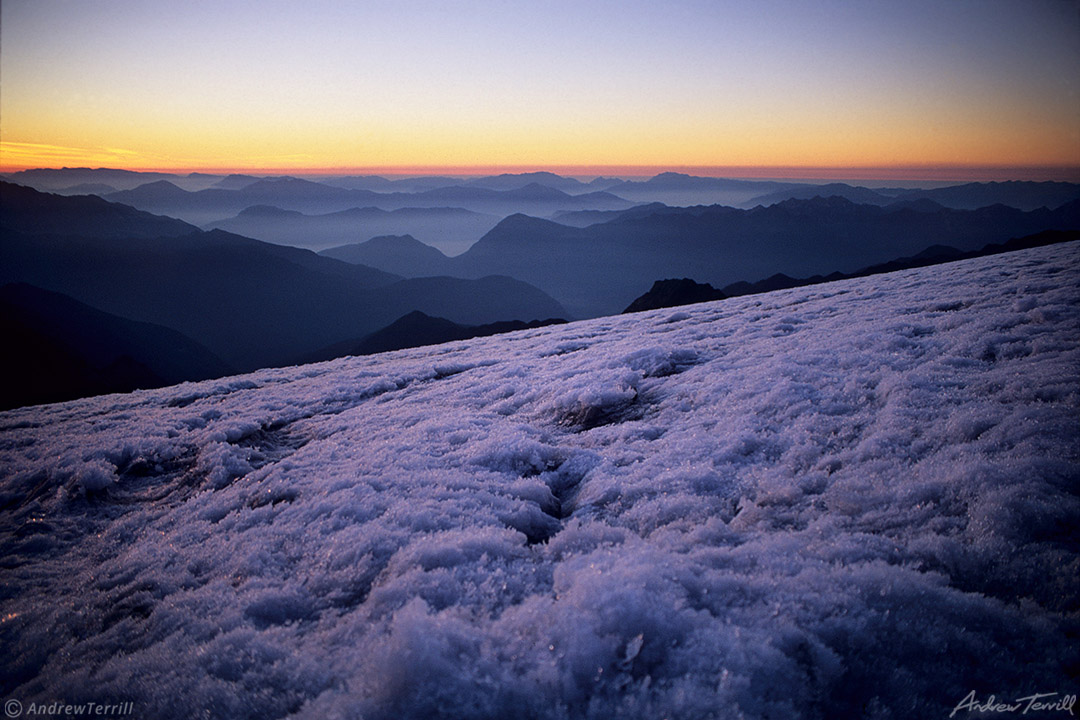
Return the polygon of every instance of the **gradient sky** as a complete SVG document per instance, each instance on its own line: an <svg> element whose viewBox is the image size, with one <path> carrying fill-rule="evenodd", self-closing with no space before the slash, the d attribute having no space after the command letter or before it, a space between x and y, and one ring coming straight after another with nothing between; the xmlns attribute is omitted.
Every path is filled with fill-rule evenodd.
<svg viewBox="0 0 1080 720"><path fill-rule="evenodd" d="M338 170L351 169L515 168L710 167L995 167L1056 167L1068 174L1080 166L1080 2L1073 0L852 0L833 2L801 0L442 1L370 0L359 2L236 0L3 0L0 16L0 168L77 165L164 169Z"/></svg>

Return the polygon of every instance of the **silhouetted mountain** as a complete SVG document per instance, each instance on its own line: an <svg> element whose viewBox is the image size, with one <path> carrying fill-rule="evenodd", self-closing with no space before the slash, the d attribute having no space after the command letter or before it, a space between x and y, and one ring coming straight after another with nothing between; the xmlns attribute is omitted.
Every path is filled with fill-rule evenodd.
<svg viewBox="0 0 1080 720"><path fill-rule="evenodd" d="M202 225L234 215L251 206L264 205L311 213L333 212L364 204L373 197L381 197L376 193L346 190L295 178L261 178L236 190L212 188L189 193L172 183L159 181L107 196L109 200L131 205L153 213L179 217L196 224Z"/></svg>
<svg viewBox="0 0 1080 720"><path fill-rule="evenodd" d="M235 219L244 219L255 218L271 220L276 223L299 218L309 218L315 216L308 216L298 211L292 210L287 210L269 205L255 205L242 210ZM221 229L232 232L226 225L231 219L209 224L205 229ZM249 237L255 236L245 235Z"/></svg>
<svg viewBox="0 0 1080 720"><path fill-rule="evenodd" d="M534 183L512 190L502 191L456 185L414 193L397 192L383 193L360 189L348 189L310 181L287 177L263 179L237 190L211 189L188 193L171 183L159 181L138 188L109 195L106 199L131 205L150 212L177 217L202 226L236 215L244 209L256 205L264 205L311 214L327 214L358 207L371 207L383 209L454 207L501 216L516 212L546 215L562 210L595 209L626 209L633 204L608 193L594 192L574 196Z"/></svg>
<svg viewBox="0 0 1080 720"><path fill-rule="evenodd" d="M763 194L789 188L800 188L803 184L769 181L737 180L730 179L692 176L680 173L666 172L644 181L623 181L615 185L610 185L605 189L621 197L640 203L660 202L672 206L687 206L721 204L739 206Z"/></svg>
<svg viewBox="0 0 1080 720"><path fill-rule="evenodd" d="M516 174L502 174L469 180L463 184L468 186L485 188L495 190L512 190L522 188L531 184L537 184L562 191L571 194L577 194L594 191L602 188L591 187L573 178L563 177L550 172L531 172Z"/></svg>
<svg viewBox="0 0 1080 720"><path fill-rule="evenodd" d="M122 204L107 201L95 196L64 196L40 192L28 187L0 181L0 221L4 228L18 232L106 237L149 238L177 236L194 232L197 228L184 222L143 212Z"/></svg>
<svg viewBox="0 0 1080 720"><path fill-rule="evenodd" d="M320 347L339 338L358 335L357 328L377 326L384 316L362 323L374 298L371 285L335 266L322 273L311 266L310 259L339 264L303 250L270 245L216 231L160 240L92 238L50 235L27 235L5 231L6 241L0 251L0 281L22 281L69 295L85 303L117 315L171 327L200 342L241 371L280 363L292 357L297 346ZM370 269L361 274L384 279L377 287L394 280L392 276ZM290 257L279 253L280 249L309 254L311 258ZM337 312L353 313L353 317L341 318Z"/></svg>
<svg viewBox="0 0 1080 720"><path fill-rule="evenodd" d="M166 173L140 172L125 170L101 168L65 168L58 169L45 168L37 169L30 169L8 174L7 178L12 182L43 191L52 192L80 184L95 184L106 185L122 190L131 189L147 183L159 180L178 180L178 175Z"/></svg>
<svg viewBox="0 0 1080 720"><path fill-rule="evenodd" d="M915 259L932 258L936 259L945 257L958 258L965 253L953 247L945 245L933 245L910 257Z"/></svg>
<svg viewBox="0 0 1080 720"><path fill-rule="evenodd" d="M637 217L643 217L658 211L670 209L667 205L660 203L651 203L638 205L626 210L618 210L602 211L598 210L566 211L555 213L551 219L559 224L581 228L622 218Z"/></svg>
<svg viewBox="0 0 1080 720"><path fill-rule="evenodd" d="M157 205L161 204L172 205L186 203L191 196L195 194L181 188L168 180L156 180L131 189L119 191L106 197L109 201L138 207L137 203L145 205ZM223 193L228 191L205 191L211 194L217 192L219 197L224 197Z"/></svg>
<svg viewBox="0 0 1080 720"><path fill-rule="evenodd" d="M587 183L546 172L511 174L474 178L434 176L395 178L368 176L319 177L317 182L286 178L258 178L242 175L224 176L200 173L186 175L106 169L68 168L29 170L7 175L9 180L41 190L70 194L73 186L93 184L93 194L104 193L110 187L123 192L161 179L189 192L211 189L240 190L262 180L288 180L341 190L372 192L381 199L372 200L366 195L353 196L343 206L341 197L320 193L303 199L309 206L289 204L286 184L270 189L260 197L235 198L230 202L207 195L189 199L183 207L135 206L156 213L169 212L198 225L235 214L247 206L263 203L310 213L328 213L352 207L372 206L390 210L419 204L408 200L409 196L446 188L461 187L506 191L537 184L576 195L591 191L605 191L635 203L661 202L674 206L723 204L746 208L788 200L839 195L858 203L884 205L897 201L925 198L955 209L975 209L999 203L1027 211L1045 207L1053 209L1080 197L1080 183L1016 181L960 184L928 190L892 187L871 189L842 183L786 182L700 177L670 171L651 178L635 180L599 177ZM577 209L565 207L544 210L519 205L504 211L549 216L554 212ZM483 212L496 212L489 198L480 198L489 208L466 207ZM131 204L136 200L120 197L110 199Z"/></svg>
<svg viewBox="0 0 1080 720"><path fill-rule="evenodd" d="M588 306L587 298L606 293L591 283L604 281L605 276L617 273L612 263L618 263L619 257L603 257L599 249L585 246L588 241L586 230L568 227L549 221L515 213L506 218L463 254L448 260L448 274L464 277L501 274L519 278L529 276L533 278L532 284L542 283L558 289L564 299L560 300L575 317L606 314ZM586 261L595 272L586 272L569 266L578 261Z"/></svg>
<svg viewBox="0 0 1080 720"><path fill-rule="evenodd" d="M413 310L419 310L433 316L445 317L454 322L469 325L488 324L514 319L568 317L566 310L546 293L531 285L509 276L490 274L472 280L443 276L405 279L378 290L377 300L385 318L374 327L384 326L394 318L402 316ZM353 337L359 337L364 333L356 333Z"/></svg>
<svg viewBox="0 0 1080 720"><path fill-rule="evenodd" d="M456 186L435 189L413 195L416 206L421 207L436 204L446 204L500 214L520 212L536 215L545 215L562 210L593 209L626 209L634 204L607 192L591 192L579 195L570 195L557 189L533 182L511 190L494 190L481 187Z"/></svg>
<svg viewBox="0 0 1080 720"><path fill-rule="evenodd" d="M740 281L727 285L721 290L696 283L689 279L656 281L650 291L638 298L623 312L627 313L704 302L738 296L762 293L939 264L959 260L990 255L1080 239L1080 231L1057 231L1051 230L1024 237L1011 239L1003 243L991 243L977 250L966 252L946 245L933 245L913 255L866 267L850 273L834 272L824 275L796 278L780 273L755 282Z"/></svg>
<svg viewBox="0 0 1080 720"><path fill-rule="evenodd" d="M767 277L776 273L798 276L851 271L919 251L931 244L948 244L965 251L1047 229L1066 230L1080 228L1080 214L1076 202L1053 211L1024 212L998 205L973 211L943 210L935 213L854 204L841 198L790 201L744 211L722 206L660 209L640 217L626 217L580 229L522 216L510 216L463 254L449 259L448 272L464 277L504 273L538 286L557 298L574 316L585 317L615 313L625 307L658 277L688 277L722 287L745 277Z"/></svg>
<svg viewBox="0 0 1080 720"><path fill-rule="evenodd" d="M394 182L384 177L371 175L372 176L352 176L330 177L323 178L322 182L328 186L352 190L365 190L377 192L393 192L397 189ZM446 184L456 184L451 181ZM429 186L422 189L431 189Z"/></svg>
<svg viewBox="0 0 1080 720"><path fill-rule="evenodd" d="M359 340L345 341L323 349L309 355L305 362L315 362L347 356L364 355L480 337L557 324L565 324L565 320L556 318L528 321L507 321L478 325L461 325L440 317L433 317L419 311L414 311L403 316L391 324Z"/></svg>
<svg viewBox="0 0 1080 720"><path fill-rule="evenodd" d="M321 182L331 186L352 189L370 190L382 193L416 193L443 187L460 185L464 183L464 179L441 176L424 176L389 179L381 176L366 175L364 176L346 176L321 178Z"/></svg>
<svg viewBox="0 0 1080 720"><path fill-rule="evenodd" d="M904 257L866 267L851 273L834 272L827 275L818 275L796 279L783 274L778 274L754 283L742 281L723 287L723 292L731 297L767 292L883 273L928 266L959 260L1008 252L1080 239L1080 231L1063 231L1050 230L1023 237L1011 239L1003 243L990 243L976 250L965 252L953 247L942 245L933 245L909 257Z"/></svg>
<svg viewBox="0 0 1080 720"><path fill-rule="evenodd" d="M600 191L612 189L626 181L618 178L597 177L585 184L591 189Z"/></svg>
<svg viewBox="0 0 1080 720"><path fill-rule="evenodd" d="M912 210L917 212L936 213L946 209L943 205L927 198L919 198L889 202L885 207L891 211L906 209Z"/></svg>
<svg viewBox="0 0 1080 720"><path fill-rule="evenodd" d="M1053 209L1080 199L1080 184L1061 182L1043 182L1010 181L1006 182L972 183L929 190L918 190L898 195L897 200L916 199L928 199L948 207L959 209L975 209L998 204L1025 210L1034 210L1044 207Z"/></svg>
<svg viewBox="0 0 1080 720"><path fill-rule="evenodd" d="M749 205L769 205L791 199L805 199L820 197L840 196L857 203L885 206L913 203L909 207L929 211L934 208L920 203L931 202L946 208L972 210L999 204L1027 211L1044 207L1054 209L1080 198L1080 184L1060 182L1041 182L1012 181L1008 182L971 183L926 190L918 189L881 188L876 190L840 183L783 188L750 200Z"/></svg>
<svg viewBox="0 0 1080 720"><path fill-rule="evenodd" d="M350 244L324 250L319 254L343 261L376 267L406 277L420 277L446 274L448 257L437 249L423 243L408 235L402 236L380 236L362 243Z"/></svg>
<svg viewBox="0 0 1080 720"><path fill-rule="evenodd" d="M318 202L339 200L349 202L357 192L329 186L322 183L291 177L279 177L277 178L263 178L240 189L236 192L245 198L263 200L267 204L274 204L274 200L285 197L301 202L314 201Z"/></svg>
<svg viewBox="0 0 1080 720"><path fill-rule="evenodd" d="M101 196L112 193L117 192L118 188L108 185L100 183L82 183L73 186L51 190L53 193L61 195L94 195Z"/></svg>
<svg viewBox="0 0 1080 720"><path fill-rule="evenodd" d="M208 224L207 229L217 228L265 241L318 250L357 242L384 235L410 235L428 238L441 249L453 254L461 253L498 223L499 217L457 208L406 208L390 211L371 207L357 208L321 215L310 215L259 204L245 209L235 217Z"/></svg>
<svg viewBox="0 0 1080 720"><path fill-rule="evenodd" d="M0 198L0 224L5 240L0 246L0 283L24 282L65 294L105 312L173 328L201 343L240 371L287 363L302 354L350 337L361 337L414 309L436 312L456 322L475 324L505 319L566 316L565 309L538 289L509 278L427 278L407 280L368 267L346 263L301 249L265 243L219 231L156 238L123 236L109 222L100 223L100 238L33 231L85 199L38 194L34 197L4 192ZM21 219L20 230L7 225L9 216ZM159 217L161 223L176 223Z"/></svg>
<svg viewBox="0 0 1080 720"><path fill-rule="evenodd" d="M0 288L0 337L4 337L3 370L4 382L0 384L0 410L30 404L55 402L98 394L164 386L188 380L200 380L231 374L233 370L203 346L174 330L158 325L130 320L100 311L65 295L47 291L25 284L9 284Z"/></svg>
<svg viewBox="0 0 1080 720"><path fill-rule="evenodd" d="M207 188L220 181L223 176L214 174L198 173L180 174L156 172L144 172L105 168L63 168L59 169L33 169L7 174L7 180L42 191L73 194L64 190L81 185L109 186L113 192L133 189L141 185L162 180L168 181L186 190L195 191Z"/></svg>
<svg viewBox="0 0 1080 720"><path fill-rule="evenodd" d="M724 293L708 284L698 283L689 278L659 280L655 281L649 291L635 299L622 313L627 313L706 302L723 299L727 297Z"/></svg>
<svg viewBox="0 0 1080 720"><path fill-rule="evenodd" d="M720 188L744 188L748 186L775 185L791 184L772 181L764 181L696 176L677 172L663 172L645 181L645 186L668 189L690 189L703 187Z"/></svg>
<svg viewBox="0 0 1080 720"><path fill-rule="evenodd" d="M457 178L444 176L427 176L391 179L380 176L346 176L322 178L321 182L332 186L350 189L362 189L385 193L419 193L449 187L468 187L502 191L519 189L530 184L538 184L564 191L571 194L604 189L582 183L576 179L564 177L548 172L530 172L517 174L503 174L494 176Z"/></svg>
<svg viewBox="0 0 1080 720"><path fill-rule="evenodd" d="M231 190L238 190L249 186L263 179L258 177L244 174L230 174L213 185L212 188Z"/></svg>
<svg viewBox="0 0 1080 720"><path fill-rule="evenodd" d="M844 279L850 276L843 273L835 272L828 275L815 275L808 278L797 279L782 273L778 273L757 282L752 282L741 281L724 287L722 292L731 297L750 294L757 294L807 285Z"/></svg>
<svg viewBox="0 0 1080 720"><path fill-rule="evenodd" d="M762 205L766 206L793 199L803 199L841 197L854 203L884 206L897 201L894 197L877 192L861 186L853 186L843 183L831 183L822 185L813 185L790 188L785 188L753 198L748 204L753 206Z"/></svg>

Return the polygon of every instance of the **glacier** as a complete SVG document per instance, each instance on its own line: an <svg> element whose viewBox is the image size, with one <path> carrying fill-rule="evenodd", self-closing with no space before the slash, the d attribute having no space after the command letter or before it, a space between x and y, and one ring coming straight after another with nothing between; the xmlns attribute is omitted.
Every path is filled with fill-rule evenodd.
<svg viewBox="0 0 1080 720"><path fill-rule="evenodd" d="M157 718L716 718L947 717L965 697L1012 699L1038 693L1075 694L1080 642L1080 542L1080 243L1075 242L926 268L387 353L0 413L1 695L23 703L131 703L137 715Z"/></svg>

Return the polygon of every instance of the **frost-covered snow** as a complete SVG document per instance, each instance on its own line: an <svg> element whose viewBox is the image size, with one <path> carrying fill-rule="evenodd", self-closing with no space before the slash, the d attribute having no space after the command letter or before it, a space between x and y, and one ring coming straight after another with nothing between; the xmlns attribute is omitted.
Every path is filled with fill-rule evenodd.
<svg viewBox="0 0 1080 720"><path fill-rule="evenodd" d="M22 701L132 701L139 716L243 718L576 717L662 718L944 717L973 690L981 700L1068 691L1078 658L1078 478L1080 474L1080 245L1074 243L880 276L365 357L0 414L0 547L3 566L0 623L2 695Z"/></svg>

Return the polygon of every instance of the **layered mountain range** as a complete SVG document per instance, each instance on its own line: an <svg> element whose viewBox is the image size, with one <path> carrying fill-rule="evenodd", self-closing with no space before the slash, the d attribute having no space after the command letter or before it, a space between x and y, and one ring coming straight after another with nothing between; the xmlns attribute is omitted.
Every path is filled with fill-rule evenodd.
<svg viewBox="0 0 1080 720"><path fill-rule="evenodd" d="M261 179L236 190L212 188L192 192L183 189L162 179L133 189L103 195L107 199L159 214L175 216L200 225L233 216L250 207L259 205L314 214L323 214L368 207L389 210L409 208L458 208L480 213L504 215L521 211L536 215L546 215L559 211L583 209L623 209L631 207L633 203L606 192L594 192L575 196L534 182L508 191L469 186L452 186L411 193L405 192L378 193L370 190L342 188L296 178Z"/></svg>
<svg viewBox="0 0 1080 720"><path fill-rule="evenodd" d="M233 217L207 224L206 229L220 229L269 242L308 248L316 251L339 245L356 242L358 237L393 235L406 228L408 233L430 241L435 240L449 255L460 254L499 223L501 216L452 207L411 207L389 211L374 207L355 208L324 214L310 215L294 210L284 210L271 205L255 205L245 209Z"/></svg>
<svg viewBox="0 0 1080 720"><path fill-rule="evenodd" d="M1080 230L1080 202L1073 201L1055 210L1024 211L1000 205L972 211L933 207L858 205L839 197L784 201L772 206L743 210L722 206L679 208L655 206L645 212L635 208L605 222L580 228L522 215L509 216L460 256L441 258L409 237L384 238L324 251L324 255L400 272L414 266L419 274L437 273L463 277L503 274L524 280L548 292L578 318L618 313L658 279L687 277L719 287L740 281L755 281L780 273L798 277L835 272L850 273L868 266L919 253L932 245L947 245L966 252L1045 230Z"/></svg>
<svg viewBox="0 0 1080 720"><path fill-rule="evenodd" d="M1023 210L1054 209L1080 197L1080 184L1059 182L990 182L928 187L868 187L839 183L744 180L693 176L669 171L650 178L595 178L588 182L543 171L482 177L387 177L368 175L292 177L263 177L247 175L143 173L106 169L66 168L33 170L9 174L8 180L43 191L64 194L94 194L150 212L178 218L206 229L223 229L256 239L318 250L386 235L410 235L451 255L461 254L506 216L519 213L579 227L607 221L626 209L656 204L678 207L722 205L746 209L797 199L839 196L856 203L885 206L901 203L924 211L937 206L973 210L998 203Z"/></svg>
<svg viewBox="0 0 1080 720"><path fill-rule="evenodd" d="M588 183L543 172L471 178L353 176L312 180L234 175L135 173L127 171L66 169L17 172L18 181L61 191L57 195L14 183L0 183L0 284L22 283L5 307L9 333L35 352L73 356L81 377L94 377L93 391L157 384L292 363L381 345L368 339L411 314L413 319L387 335L414 345L463 336L477 326L506 329L548 318L581 318L618 313L660 279L680 278L713 285L728 294L860 272L941 246L960 254L1042 232L1080 230L1080 185L1061 183L984 183L918 190L698 178L669 172L644 181L600 177ZM145 323L170 332L200 360L181 372L161 367L159 356L115 329L126 322ZM56 320L66 306L124 351L108 358L83 342L56 347L67 326ZM722 204L672 206L661 201L736 198L744 204L770 198L780 201L741 209ZM52 367L27 350L21 367ZM136 381L113 383L116 368L129 368ZM92 187L103 194L70 194Z"/></svg>
<svg viewBox="0 0 1080 720"><path fill-rule="evenodd" d="M0 285L17 282L65 296L71 301L120 318L169 327L208 350L230 370L241 371L290 363L334 343L367 335L416 309L466 325L567 316L564 308L541 290L509 277L458 278L444 277L408 278L314 254L306 250L261 242L218 230L206 232L182 222L155 216L95 197L51 195L3 182L0 186Z"/></svg>

